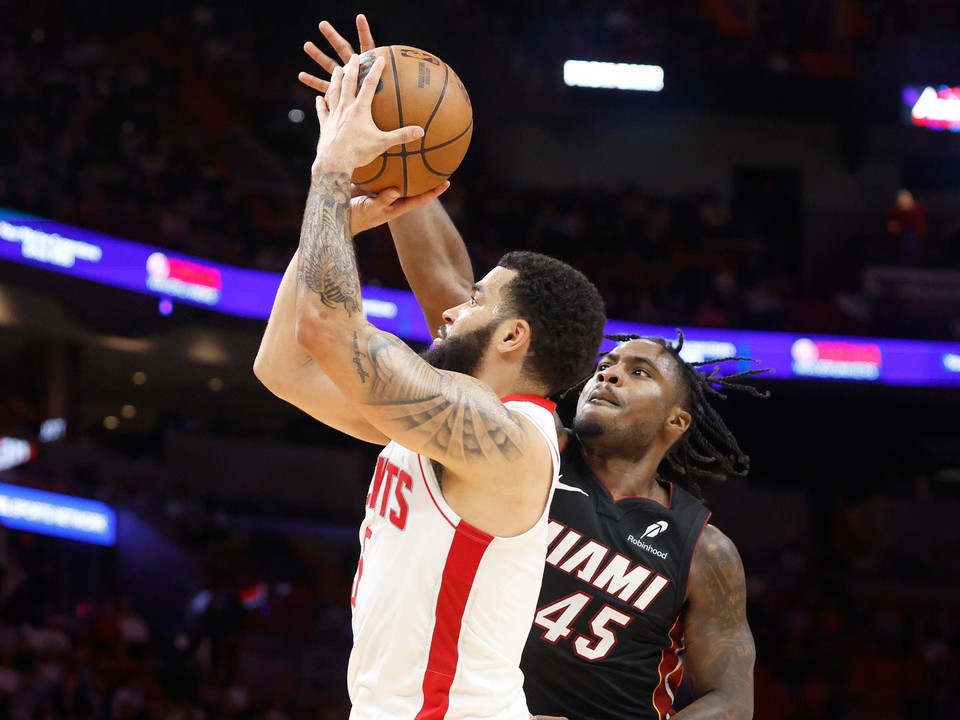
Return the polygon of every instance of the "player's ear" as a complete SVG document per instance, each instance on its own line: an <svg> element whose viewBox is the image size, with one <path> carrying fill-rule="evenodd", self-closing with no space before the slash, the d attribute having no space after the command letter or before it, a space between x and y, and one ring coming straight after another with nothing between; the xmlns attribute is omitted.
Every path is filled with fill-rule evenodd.
<svg viewBox="0 0 960 720"><path fill-rule="evenodd" d="M682 437L683 434L689 429L692 422L692 417L689 412L678 406L674 406L672 411L666 422L665 427L670 437L670 443L671 445Z"/></svg>
<svg viewBox="0 0 960 720"><path fill-rule="evenodd" d="M516 318L504 323L501 327L501 333L498 345L501 352L507 353L524 348L529 345L531 338L531 327L526 319Z"/></svg>

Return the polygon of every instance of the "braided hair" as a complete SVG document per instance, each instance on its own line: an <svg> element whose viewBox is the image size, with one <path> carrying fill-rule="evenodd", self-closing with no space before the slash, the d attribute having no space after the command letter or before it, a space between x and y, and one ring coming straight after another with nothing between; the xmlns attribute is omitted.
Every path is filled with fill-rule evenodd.
<svg viewBox="0 0 960 720"><path fill-rule="evenodd" d="M684 340L683 332L678 329L675 343L660 337L625 334L604 335L605 339L620 343L635 340L651 341L666 349L676 362L681 378L681 406L692 415L691 426L669 450L660 465L659 473L677 476L696 496L701 497L699 481L747 476L750 466L750 458L740 448L735 437L710 401L710 397L726 399L726 390L742 391L758 397L768 397L770 392L763 392L738 380L766 372L770 369L752 369L720 376L720 364L733 361L758 362L752 358L733 356L705 361L686 362L680 355ZM567 393L578 393L590 378L586 379ZM716 366L709 374L699 369L708 365Z"/></svg>

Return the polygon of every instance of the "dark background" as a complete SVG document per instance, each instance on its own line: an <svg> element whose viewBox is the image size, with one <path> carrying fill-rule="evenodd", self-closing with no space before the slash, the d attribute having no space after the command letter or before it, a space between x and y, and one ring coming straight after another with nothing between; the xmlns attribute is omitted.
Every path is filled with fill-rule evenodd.
<svg viewBox="0 0 960 720"><path fill-rule="evenodd" d="M508 248L540 249L578 264L601 286L611 317L682 327L709 326L944 340L960 340L960 297L948 292L927 303L905 302L905 290L938 281L960 289L960 138L906 125L899 98L903 85L958 83L958 5L951 0L512 2L315 6L283 0L267 4L78 2L66 8L41 1L8 9L0 37L0 205L235 265L281 271L296 245L316 133L311 93L296 81L297 71L312 68L300 47L326 18L352 39L355 12L367 12L379 44L404 43L430 50L453 65L472 95L476 126L471 147L445 198L481 275ZM348 594L357 552L355 531L376 449L325 429L260 388L250 370L263 326L181 306L161 317L153 300L0 263L0 434L33 439L45 417L67 417L68 438L40 446L37 461L0 474L0 480L103 499L121 511L121 542L110 551L4 530L1 556L0 706L17 717L346 717L343 671L349 644ZM716 524L738 544L748 576L751 624L758 643L757 718L955 718L958 710L960 443L958 391L760 378L768 400L732 393L720 410L753 461L750 479L704 487ZM665 67L666 88L658 95L564 88L559 66L567 58L657 63ZM405 288L388 236L382 229L356 238L365 282ZM885 227L895 195L909 188L926 210L922 249L911 255ZM875 267L894 268L901 280L888 294L871 294L863 277Z"/></svg>

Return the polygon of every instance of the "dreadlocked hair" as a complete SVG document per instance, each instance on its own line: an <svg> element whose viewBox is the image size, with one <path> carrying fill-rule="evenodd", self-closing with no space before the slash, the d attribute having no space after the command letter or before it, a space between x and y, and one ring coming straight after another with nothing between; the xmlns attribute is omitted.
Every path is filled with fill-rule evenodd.
<svg viewBox="0 0 960 720"><path fill-rule="evenodd" d="M697 496L702 497L699 481L747 476L750 468L750 458L741 450L735 437L711 402L710 398L726 399L728 391L742 391L757 397L769 397L769 393L740 382L743 378L771 371L767 369L752 369L720 376L720 364L727 362L758 362L751 357L732 356L705 361L687 362L680 355L684 340L683 332L677 328L677 339L675 343L659 337L624 334L603 335L605 339L620 343L635 340L645 340L657 343L669 351L680 370L682 385L682 407L691 414L692 420L689 428L666 454L658 470L661 475L674 475ZM590 377L563 393L580 392ZM711 372L704 372L699 369L708 365L715 366Z"/></svg>

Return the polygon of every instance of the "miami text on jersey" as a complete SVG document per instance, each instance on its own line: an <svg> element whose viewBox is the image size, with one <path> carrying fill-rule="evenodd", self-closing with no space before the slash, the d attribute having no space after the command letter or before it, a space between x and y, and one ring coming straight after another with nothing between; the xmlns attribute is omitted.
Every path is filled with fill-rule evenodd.
<svg viewBox="0 0 960 720"><path fill-rule="evenodd" d="M549 522L550 537L546 562L561 571L577 577L596 588L629 604L641 611L645 610L662 592L670 584L670 580L639 563L631 563L630 559L592 539L584 541L581 534L555 520Z"/></svg>

